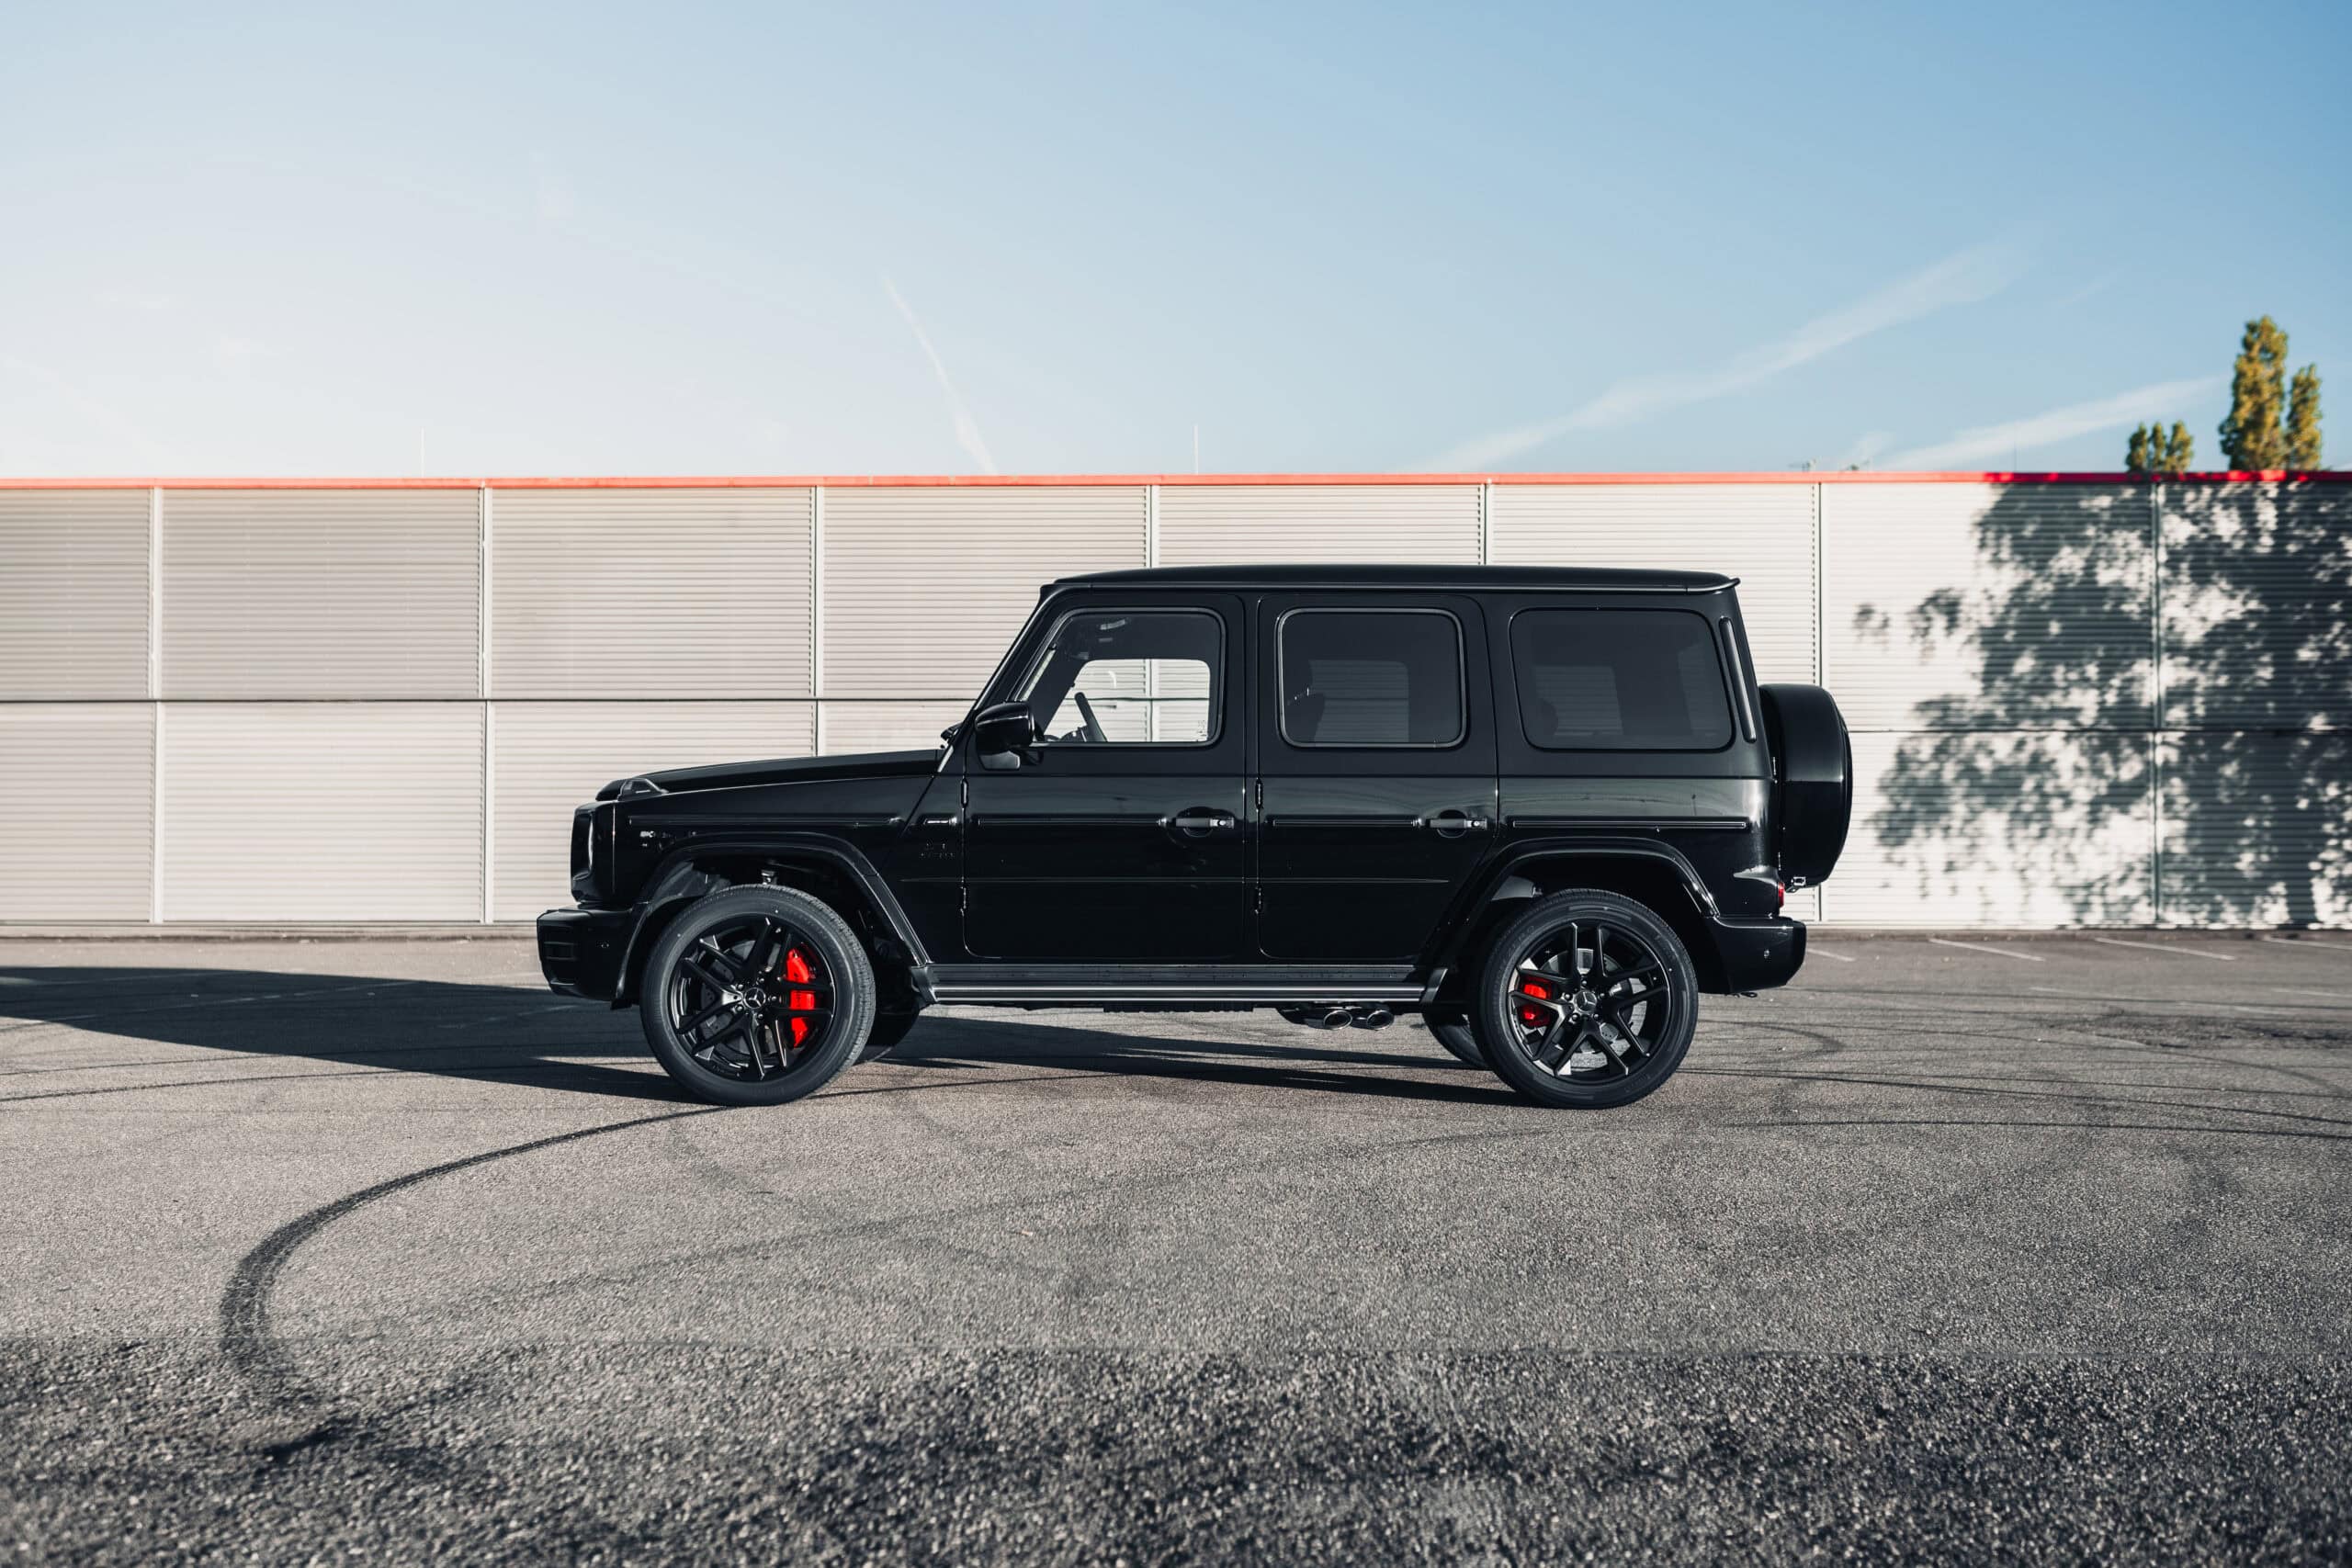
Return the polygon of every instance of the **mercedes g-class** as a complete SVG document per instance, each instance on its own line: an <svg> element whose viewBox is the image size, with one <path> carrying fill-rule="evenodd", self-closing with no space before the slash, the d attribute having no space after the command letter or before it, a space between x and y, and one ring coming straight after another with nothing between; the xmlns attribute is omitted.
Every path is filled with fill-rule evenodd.
<svg viewBox="0 0 2352 1568"><path fill-rule="evenodd" d="M1803 964L1806 928L1782 913L1786 889L1821 883L1843 849L1850 809L1851 749L1837 705L1819 686L1756 683L1733 578L1702 572L1495 567L1310 566L1123 570L1052 582L969 712L933 750L697 767L615 781L571 821L571 907L537 921L541 967L555 990L639 1008L651 1051L689 1094L731 1105L788 1102L901 1039L932 1004L1197 1011L1267 1008L1317 1027L1378 1027L1416 1012L1445 1048L1546 1106L1622 1105L1659 1087L1690 1045L1700 996L1784 985Z"/></svg>

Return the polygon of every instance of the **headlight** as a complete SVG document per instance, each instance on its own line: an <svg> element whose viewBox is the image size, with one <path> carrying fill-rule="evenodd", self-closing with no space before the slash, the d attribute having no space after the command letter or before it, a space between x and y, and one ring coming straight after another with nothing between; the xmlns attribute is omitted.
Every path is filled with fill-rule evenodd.
<svg viewBox="0 0 2352 1568"><path fill-rule="evenodd" d="M611 873L615 808L608 804L579 807L572 819L571 863L571 887L576 900L584 903L600 902Z"/></svg>

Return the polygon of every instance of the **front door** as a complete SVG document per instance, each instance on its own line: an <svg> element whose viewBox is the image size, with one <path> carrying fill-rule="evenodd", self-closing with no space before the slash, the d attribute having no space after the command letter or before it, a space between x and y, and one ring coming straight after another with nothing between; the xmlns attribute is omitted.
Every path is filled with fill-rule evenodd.
<svg viewBox="0 0 2352 1568"><path fill-rule="evenodd" d="M1080 600L1046 621L1041 639L1009 660L988 701L1027 701L1044 738L1014 766L987 766L966 736L965 946L972 958L1108 963L1209 962L1247 955L1243 646L1240 602L1228 596L1106 592Z"/></svg>
<svg viewBox="0 0 2352 1568"><path fill-rule="evenodd" d="M1496 753L1484 626L1476 602L1459 596L1325 593L1268 596L1259 606L1260 952L1276 960L1402 961L1419 957L1449 901L1493 850L1497 796Z"/></svg>

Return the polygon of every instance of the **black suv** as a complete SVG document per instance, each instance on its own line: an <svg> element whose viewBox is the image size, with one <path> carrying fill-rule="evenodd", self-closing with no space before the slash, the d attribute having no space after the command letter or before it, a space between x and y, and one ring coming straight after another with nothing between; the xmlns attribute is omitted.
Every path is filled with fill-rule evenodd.
<svg viewBox="0 0 2352 1568"><path fill-rule="evenodd" d="M1786 888L1820 883L1843 848L1850 806L1850 750L1837 705L1819 686L1756 684L1732 578L1696 572L1371 566L1168 569L1098 573L1053 582L970 712L936 750L695 768L616 781L572 819L572 908L537 921L542 968L556 990L639 1007L654 1055L694 1096L728 1103L779 1103L811 1092L860 1056L895 1045L931 1003L1201 1011L1270 1007L1305 1025L1378 1027L1416 1011L1447 1049L1550 1106L1620 1105L1657 1089L1689 1049L1699 996L1783 985L1802 965L1806 928L1781 913Z"/></svg>

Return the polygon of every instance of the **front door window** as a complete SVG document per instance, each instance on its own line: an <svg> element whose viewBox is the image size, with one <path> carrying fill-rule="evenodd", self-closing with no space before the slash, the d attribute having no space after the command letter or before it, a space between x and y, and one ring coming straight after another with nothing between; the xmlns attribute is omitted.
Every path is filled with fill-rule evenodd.
<svg viewBox="0 0 2352 1568"><path fill-rule="evenodd" d="M1218 678L1222 659L1222 629L1218 616L1197 611L1078 611L1061 619L1020 697L1030 705L1046 745L1206 745L1216 740L1219 726Z"/></svg>

